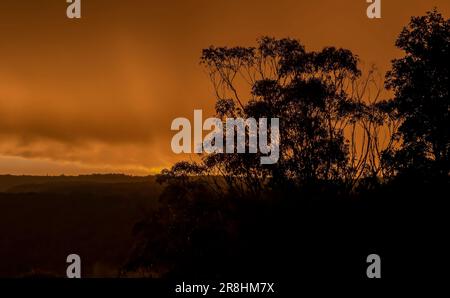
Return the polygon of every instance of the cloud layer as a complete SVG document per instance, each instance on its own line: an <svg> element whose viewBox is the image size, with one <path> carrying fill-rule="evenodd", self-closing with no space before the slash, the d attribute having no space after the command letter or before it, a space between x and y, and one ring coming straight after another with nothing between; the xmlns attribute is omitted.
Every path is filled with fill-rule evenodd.
<svg viewBox="0 0 450 298"><path fill-rule="evenodd" d="M223 0L161 1L116 1L100 0L83 2L82 20L70 20L65 17L66 1L5 0L0 3L0 34L2 41L0 48L0 173L29 174L69 174L110 171L143 174L154 172L184 157L174 155L170 149L170 122L177 117L191 117L193 110L199 108L210 114L214 105L214 94L207 77L198 63L202 48L212 45L252 45L257 37L264 35L299 37L310 50L332 45L350 48L368 63L376 63L382 72L387 69L390 59L399 54L393 45L396 36L411 15L422 14L435 5L445 13L449 12L450 4L447 0L421 1L397 1L383 4L383 19L379 21L368 20L365 15L366 1L301 1L293 0L271 1L227 1Z"/></svg>

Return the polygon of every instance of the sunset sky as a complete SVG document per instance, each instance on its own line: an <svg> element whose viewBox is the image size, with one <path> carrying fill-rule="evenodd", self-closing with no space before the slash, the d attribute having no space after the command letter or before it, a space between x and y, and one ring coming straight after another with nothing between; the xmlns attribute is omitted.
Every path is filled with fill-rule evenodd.
<svg viewBox="0 0 450 298"><path fill-rule="evenodd" d="M90 173L120 172L138 175L152 174L187 156L176 156L171 152L170 143L173 132L169 130L172 120L177 117L192 118L194 109L203 109L205 116L213 115L214 93L207 75L199 64L201 50L212 45L221 46L254 45L257 38L263 35L298 38L310 50L317 50L330 45L351 49L367 65L374 63L383 74L389 67L390 60L402 54L393 46L397 36L412 15L422 15L435 6L448 18L450 10L450 0L382 0L382 20L369 20L366 15L367 0L173 0L161 1L139 0L82 0L82 20L73 20L66 18L66 0L0 0L0 174L67 175Z"/></svg>

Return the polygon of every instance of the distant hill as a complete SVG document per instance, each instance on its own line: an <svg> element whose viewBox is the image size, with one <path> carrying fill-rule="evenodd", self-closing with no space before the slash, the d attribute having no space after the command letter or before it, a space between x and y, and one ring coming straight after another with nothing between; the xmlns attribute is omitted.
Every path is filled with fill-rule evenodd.
<svg viewBox="0 0 450 298"><path fill-rule="evenodd" d="M4 175L0 175L0 192L44 192L64 189L65 187L72 188L79 188L80 185L86 186L120 184L146 183L155 184L155 176L131 176L120 174L94 174L92 175L66 176L24 176Z"/></svg>
<svg viewBox="0 0 450 298"><path fill-rule="evenodd" d="M132 231L135 223L148 215L151 210L158 206L158 198L163 186L157 184L154 176L142 177L135 177L123 175L98 175L45 177L31 176L0 176L0 261L0 277L22 276L36 272L47 272L56 276L65 276L65 259L68 254L77 253L82 256L84 277L115 277L119 269L125 262L130 248L133 244Z"/></svg>

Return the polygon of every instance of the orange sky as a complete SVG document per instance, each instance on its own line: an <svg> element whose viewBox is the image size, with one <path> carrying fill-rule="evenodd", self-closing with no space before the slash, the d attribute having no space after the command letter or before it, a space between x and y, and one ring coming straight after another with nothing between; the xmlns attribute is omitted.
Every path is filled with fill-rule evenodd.
<svg viewBox="0 0 450 298"><path fill-rule="evenodd" d="M45 175L74 174L98 172L122 172L141 175L153 173L186 156L175 156L170 150L170 124L175 117L191 117L195 108L204 109L206 115L213 115L214 93L207 77L199 64L201 50L211 45L254 45L255 39L263 35L299 38L309 50L317 50L328 45L349 48L368 65L375 63L383 74L388 69L390 60L402 54L394 47L395 38L412 15L421 15L435 6L448 18L450 10L450 0L382 0L382 20L368 20L365 12L368 5L365 0L173 0L160 1L140 0L82 0L82 20L68 20L65 14L66 0L0 0L0 173Z"/></svg>

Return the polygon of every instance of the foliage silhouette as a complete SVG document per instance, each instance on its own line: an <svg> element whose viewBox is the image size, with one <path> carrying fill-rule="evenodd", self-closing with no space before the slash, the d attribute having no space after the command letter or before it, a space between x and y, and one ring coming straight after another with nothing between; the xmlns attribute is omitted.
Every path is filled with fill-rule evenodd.
<svg viewBox="0 0 450 298"><path fill-rule="evenodd" d="M136 245L123 269L124 274L140 270L151 276L178 276L219 278L250 274L251 277L285 271L283 264L291 263L301 252L308 256L320 254L323 262L303 258L300 263L309 274L323 274L323 269L344 256L350 258L379 242L381 231L394 235L398 217L409 205L413 213L426 207L402 201L415 195L441 197L440 192L448 191L449 157L449 103L448 88L449 22L435 10L422 17L414 17L398 38L396 45L407 53L404 58L393 60L392 69L386 75L385 87L394 91L395 98L381 101L382 85L377 80L375 67L363 72L358 56L349 50L332 47L310 52L298 40L261 37L255 47L213 47L203 50L201 61L211 79L216 95L215 105L217 118L280 118L280 160L274 165L261 165L258 154L203 154L198 162L181 162L162 172L157 181L165 185L158 212L138 223L135 229ZM401 217L410 224L411 232L402 231L404 237L416 239L419 228L409 216ZM410 248L408 241L392 236L388 241ZM380 213L384 215L381 228L367 218L379 218ZM301 234L305 245L297 246L291 240ZM332 247L334 254L325 249Z"/></svg>
<svg viewBox="0 0 450 298"><path fill-rule="evenodd" d="M281 139L280 148L280 159L275 165L261 166L259 160L260 156L252 154L211 154L203 156L200 163L181 163L162 173L168 177L189 175L217 177L221 180L214 186L221 186L221 191L234 196L260 196L262 192L272 188L276 190L307 185L334 184L351 189L360 176L376 176L379 171L376 164L380 160L369 153L376 138L370 136L382 121L378 111L374 105L380 92L376 90L377 97L371 102L365 102L369 84L374 84L374 73L372 69L364 78L359 67L359 58L349 50L327 47L318 52L308 52L298 40L265 37L258 39L258 47L213 47L203 50L201 63L207 70L216 91L216 113L224 122L226 118L279 118ZM361 146L356 141L355 132L357 125L365 136Z"/></svg>
<svg viewBox="0 0 450 298"><path fill-rule="evenodd" d="M396 42L396 46L403 50L406 54L403 58L392 60L392 70L386 74L386 87L395 91L395 97L389 104L389 111L395 117L402 121L398 134L402 141L400 148L385 152L383 161L399 173L419 174L423 177L448 179L450 167L450 115L450 105L449 88L450 84L448 62L450 58L450 20L445 18L435 9L425 16L412 18L411 22L401 33Z"/></svg>

